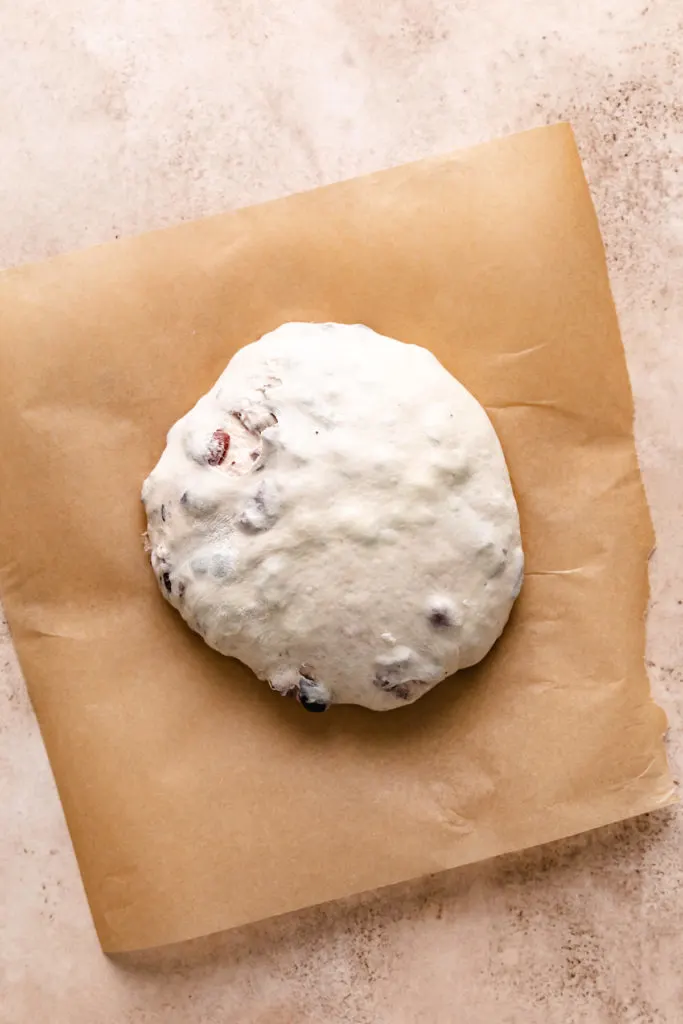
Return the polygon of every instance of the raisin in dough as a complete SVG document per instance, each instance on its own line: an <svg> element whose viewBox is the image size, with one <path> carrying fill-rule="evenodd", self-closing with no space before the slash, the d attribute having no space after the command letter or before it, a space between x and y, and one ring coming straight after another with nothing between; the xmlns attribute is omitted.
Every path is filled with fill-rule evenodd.
<svg viewBox="0 0 683 1024"><path fill-rule="evenodd" d="M152 564L164 596L213 649L241 660L280 694L294 694L308 710L325 710L331 703L356 703L379 711L413 702L453 672L482 660L502 631L522 582L523 562L517 508L500 444L483 408L428 350L384 337L361 325L289 323L238 351L213 388L168 433L166 449L143 487Z"/></svg>

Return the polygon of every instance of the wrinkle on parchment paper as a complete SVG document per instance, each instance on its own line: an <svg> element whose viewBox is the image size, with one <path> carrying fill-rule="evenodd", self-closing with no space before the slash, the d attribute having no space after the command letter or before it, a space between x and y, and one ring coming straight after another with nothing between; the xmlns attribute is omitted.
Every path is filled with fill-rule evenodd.
<svg viewBox="0 0 683 1024"><path fill-rule="evenodd" d="M0 590L54 773L101 944L108 952L169 943L551 840L663 806L674 798L662 742L666 718L651 700L644 662L647 561L654 537L635 454L631 395L598 226L571 131L562 124L241 211L0 274L0 432L13 442L0 450ZM275 697L242 666L211 651L160 598L141 543L140 485L160 455L167 429L210 387L238 348L288 319L365 323L382 333L429 347L488 409L504 448L520 510L528 576L505 633L484 663L452 678L407 709L381 714L347 706L314 717Z"/></svg>

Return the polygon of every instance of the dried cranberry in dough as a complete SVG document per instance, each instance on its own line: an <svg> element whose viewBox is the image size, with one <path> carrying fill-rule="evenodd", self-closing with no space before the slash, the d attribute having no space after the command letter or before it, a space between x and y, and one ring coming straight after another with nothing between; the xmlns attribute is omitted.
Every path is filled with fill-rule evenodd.
<svg viewBox="0 0 683 1024"><path fill-rule="evenodd" d="M454 672L482 659L503 630L524 575L517 509L501 447L483 408L427 349L386 338L361 325L289 323L238 352L214 386L169 432L165 451L143 486L151 559L161 593L210 646L247 664L278 693L295 696L306 711L323 711L333 703L356 703L380 711L410 704Z"/></svg>

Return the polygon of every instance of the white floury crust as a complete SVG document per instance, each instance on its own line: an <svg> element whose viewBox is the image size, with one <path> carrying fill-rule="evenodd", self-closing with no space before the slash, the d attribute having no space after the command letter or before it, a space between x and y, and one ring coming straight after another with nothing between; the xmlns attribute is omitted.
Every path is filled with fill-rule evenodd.
<svg viewBox="0 0 683 1024"><path fill-rule="evenodd" d="M501 447L483 408L427 349L386 338L361 325L288 323L239 351L215 385L168 433L166 450L143 486L152 564L164 596L213 649L242 661L277 691L295 693L310 710L323 710L329 703L353 703L384 711L414 701L451 673L482 660L503 629L522 582L523 562L517 509Z"/></svg>

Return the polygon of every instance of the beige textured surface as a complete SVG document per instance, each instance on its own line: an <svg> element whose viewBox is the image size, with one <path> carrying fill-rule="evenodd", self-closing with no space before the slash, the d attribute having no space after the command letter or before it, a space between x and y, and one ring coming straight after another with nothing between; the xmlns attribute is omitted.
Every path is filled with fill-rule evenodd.
<svg viewBox="0 0 683 1024"><path fill-rule="evenodd" d="M683 413L679 395L683 376L683 8L677 0L529 0L387 0L371 5L355 0L303 0L292 14L281 0L250 5L218 0L171 0L134 5L121 0L65 0L60 4L0 1L0 121L4 132L0 170L0 264L6 265L207 214L565 117L573 121L600 216L636 399L638 445L659 542L652 569L649 662L655 696L671 717L669 748L675 774L682 766L683 590ZM683 1017L683 979L679 967L683 923L682 812L662 812L554 846L166 950L108 960L99 953L48 766L7 636L3 636L0 662L0 1024L111 1024L195 1021L204 1024L281 1024L286 1022L516 1024L678 1024Z"/></svg>

